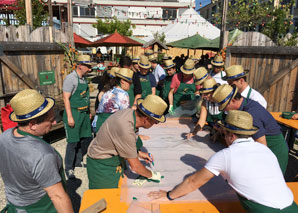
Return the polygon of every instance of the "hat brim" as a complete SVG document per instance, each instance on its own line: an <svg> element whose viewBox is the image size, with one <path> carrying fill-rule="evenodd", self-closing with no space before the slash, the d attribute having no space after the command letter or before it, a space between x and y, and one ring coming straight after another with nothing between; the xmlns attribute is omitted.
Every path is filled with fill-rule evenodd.
<svg viewBox="0 0 298 213"><path fill-rule="evenodd" d="M147 69L151 68L151 62L148 62L150 63L146 66L140 64L140 60L138 63L138 65L142 68Z"/></svg>
<svg viewBox="0 0 298 213"><path fill-rule="evenodd" d="M179 69L185 74L189 74L190 75L191 73L192 75L195 70L194 68L190 71L185 70L183 67L183 66Z"/></svg>
<svg viewBox="0 0 298 213"><path fill-rule="evenodd" d="M55 104L55 100L52 98L46 98L46 99L48 102L47 106L41 111L35 115L31 117L23 119L18 119L16 116L15 112L12 112L9 117L10 119L11 120L15 122L22 122L26 121L31 120L38 117L43 115L52 109Z"/></svg>
<svg viewBox="0 0 298 213"><path fill-rule="evenodd" d="M199 85L203 83L208 77L208 74L206 77L200 80L195 82L195 85Z"/></svg>
<svg viewBox="0 0 298 213"><path fill-rule="evenodd" d="M225 100L227 101L219 106L219 110L222 111L225 109L227 105L230 101L230 100L234 98L238 91L236 87L234 93L228 100Z"/></svg>
<svg viewBox="0 0 298 213"><path fill-rule="evenodd" d="M145 115L159 122L163 123L167 120L166 119L164 115L160 116L162 117L158 119L159 118L155 118L149 115L142 110L139 106L144 100L145 99L138 99L137 102L137 108Z"/></svg>
<svg viewBox="0 0 298 213"><path fill-rule="evenodd" d="M224 62L216 63L215 63L212 61L211 60L211 64L215 66L224 66Z"/></svg>
<svg viewBox="0 0 298 213"><path fill-rule="evenodd" d="M166 67L162 67L166 70L174 67L177 65L174 63Z"/></svg>
<svg viewBox="0 0 298 213"><path fill-rule="evenodd" d="M250 130L240 129L242 130L233 130L225 126L222 122L223 121L218 121L219 126L220 126L224 129L230 132L243 135L253 135L258 132L259 129L257 127L253 126L254 127Z"/></svg>
<svg viewBox="0 0 298 213"><path fill-rule="evenodd" d="M116 73L116 77L118 77L122 79L131 83L132 83L132 77L130 80L130 78L120 74L121 73Z"/></svg>
<svg viewBox="0 0 298 213"><path fill-rule="evenodd" d="M235 75L235 77L233 76L227 76L227 75L221 78L226 81L228 80L232 80L239 79L247 75L248 75L249 71L250 70L244 70L244 74L240 76Z"/></svg>

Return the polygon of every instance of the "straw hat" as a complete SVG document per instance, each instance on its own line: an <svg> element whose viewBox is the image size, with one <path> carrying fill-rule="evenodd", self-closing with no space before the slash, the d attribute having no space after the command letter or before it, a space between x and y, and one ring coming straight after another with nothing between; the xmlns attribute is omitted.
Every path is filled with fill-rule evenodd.
<svg viewBox="0 0 298 213"><path fill-rule="evenodd" d="M38 117L43 115L49 111L51 110L55 103L54 99L50 98L44 98L37 90L29 89L25 89L18 93L11 99L10 104L14 111L10 114L10 118L12 121L19 122L27 121Z"/></svg>
<svg viewBox="0 0 298 213"><path fill-rule="evenodd" d="M149 49L146 49L144 55L146 56L153 55L154 51L153 53L153 50Z"/></svg>
<svg viewBox="0 0 298 213"><path fill-rule="evenodd" d="M236 95L238 91L238 90L235 85L231 86L227 84L222 84L224 85L220 85L214 92L212 96L212 98L219 106L219 110L223 110L230 101Z"/></svg>
<svg viewBox="0 0 298 213"><path fill-rule="evenodd" d="M91 57L88 55L79 55L77 58L77 63L81 64L85 64L91 66L97 65L96 64L95 62L91 62Z"/></svg>
<svg viewBox="0 0 298 213"><path fill-rule="evenodd" d="M132 59L132 63L139 63L137 62L141 59L140 58L139 56L134 56Z"/></svg>
<svg viewBox="0 0 298 213"><path fill-rule="evenodd" d="M251 114L247 112L238 110L230 110L227 115L224 122L220 121L219 120L219 125L221 126L226 130L233 133L245 135L252 135L256 133L259 129L257 127L253 126L253 118Z"/></svg>
<svg viewBox="0 0 298 213"><path fill-rule="evenodd" d="M120 68L118 67L112 67L111 69L107 71L108 75L113 78L114 77L116 77L116 72L118 72Z"/></svg>
<svg viewBox="0 0 298 213"><path fill-rule="evenodd" d="M149 95L144 99L138 99L137 102L137 106L140 111L146 115L157 121L161 122L165 122L166 120L165 116L163 115L168 106L166 102L161 98L159 96L153 95Z"/></svg>
<svg viewBox="0 0 298 213"><path fill-rule="evenodd" d="M200 67L194 71L194 74L195 84L198 85L202 84L204 81L208 76L208 72L206 68L204 67Z"/></svg>
<svg viewBox="0 0 298 213"><path fill-rule="evenodd" d="M154 55L149 55L148 57L149 61L153 63L157 63L157 57Z"/></svg>
<svg viewBox="0 0 298 213"><path fill-rule="evenodd" d="M187 59L184 64L181 68L181 71L185 74L193 74L195 67L194 69L195 64L193 60L191 59Z"/></svg>
<svg viewBox="0 0 298 213"><path fill-rule="evenodd" d="M224 80L231 80L238 79L242 77L247 75L249 71L250 70L244 70L243 66L241 65L232 65L225 69L226 74L227 75L221 78Z"/></svg>
<svg viewBox="0 0 298 213"><path fill-rule="evenodd" d="M149 62L148 57L143 55L139 58L141 59L138 61L138 65L142 68L147 69L151 68L151 62Z"/></svg>
<svg viewBox="0 0 298 213"><path fill-rule="evenodd" d="M162 67L166 70L176 66L176 64L171 60L165 60L164 63L164 67Z"/></svg>
<svg viewBox="0 0 298 213"><path fill-rule="evenodd" d="M211 62L212 65L217 66L224 66L224 62L222 56L220 55L216 55L212 61Z"/></svg>
<svg viewBox="0 0 298 213"><path fill-rule="evenodd" d="M162 58L162 60L167 60L172 59L172 57L165 53Z"/></svg>
<svg viewBox="0 0 298 213"><path fill-rule="evenodd" d="M115 73L116 76L130 82L132 82L132 80L134 72L128 68L121 68L118 70L119 71Z"/></svg>
<svg viewBox="0 0 298 213"><path fill-rule="evenodd" d="M200 93L208 93L214 91L218 86L218 85L214 78L208 78L210 79L206 79L203 83L203 87L201 88L200 89Z"/></svg>

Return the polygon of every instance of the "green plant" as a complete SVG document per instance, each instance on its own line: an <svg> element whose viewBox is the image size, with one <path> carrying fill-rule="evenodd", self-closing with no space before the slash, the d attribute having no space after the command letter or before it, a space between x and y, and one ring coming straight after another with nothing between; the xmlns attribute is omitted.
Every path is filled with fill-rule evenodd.
<svg viewBox="0 0 298 213"><path fill-rule="evenodd" d="M78 51L74 48L72 48L71 44L65 44L58 42L57 43L64 51L64 61L66 65L66 70L68 75L72 70L74 70L76 67L76 62L78 55ZM62 74L64 74L63 72Z"/></svg>

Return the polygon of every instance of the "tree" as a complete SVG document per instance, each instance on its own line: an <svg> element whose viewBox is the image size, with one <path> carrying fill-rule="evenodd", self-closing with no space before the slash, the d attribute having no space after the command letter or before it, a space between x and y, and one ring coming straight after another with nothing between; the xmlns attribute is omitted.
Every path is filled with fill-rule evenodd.
<svg viewBox="0 0 298 213"><path fill-rule="evenodd" d="M166 43L165 37L166 37L163 31L160 35L158 31L156 31L153 35L154 39L157 39L163 43Z"/></svg>
<svg viewBox="0 0 298 213"><path fill-rule="evenodd" d="M263 33L269 37L278 44L281 44L280 40L291 30L292 24L292 16L290 10L294 4L294 0L290 0L290 2L283 4L278 7L274 7L272 0L260 2L257 0L236 0L229 3L228 11L227 16L227 29L231 29L238 28L245 31L259 31ZM215 24L221 23L221 12L214 14L215 18ZM218 11L222 11L222 5L218 3Z"/></svg>
<svg viewBox="0 0 298 213"><path fill-rule="evenodd" d="M102 19L98 18L97 17L97 22L96 24L92 24L92 26L98 30L98 32L100 32L103 34L111 34L115 32L116 29L118 33L122 35L129 36L133 35L132 34L132 32L131 28L135 29L135 25L132 25L130 20L122 21L118 20L116 16L115 16L111 19L105 18L104 21Z"/></svg>
<svg viewBox="0 0 298 213"><path fill-rule="evenodd" d="M33 28L35 29L39 27L43 26L43 24L47 22L48 18L48 12L44 9L44 5L38 0L32 0L32 5L33 23ZM20 8L19 10L15 10L13 11L19 23L18 25L25 25L26 23L26 15L25 4L25 0L17 0L15 7Z"/></svg>

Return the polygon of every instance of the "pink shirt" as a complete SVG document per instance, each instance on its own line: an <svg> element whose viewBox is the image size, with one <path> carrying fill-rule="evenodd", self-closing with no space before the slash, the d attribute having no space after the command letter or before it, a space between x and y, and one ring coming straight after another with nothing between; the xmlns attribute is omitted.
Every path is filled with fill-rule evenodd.
<svg viewBox="0 0 298 213"><path fill-rule="evenodd" d="M184 80L183 75L182 73L178 73L174 75L171 82L170 88L173 89L175 94L180 85L180 81L181 82L188 84L193 84L194 82L193 77L189 79L185 79ZM196 87L196 89L197 91L200 87L198 84Z"/></svg>

